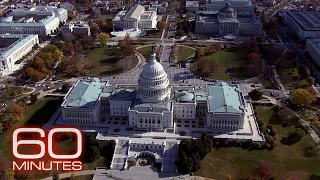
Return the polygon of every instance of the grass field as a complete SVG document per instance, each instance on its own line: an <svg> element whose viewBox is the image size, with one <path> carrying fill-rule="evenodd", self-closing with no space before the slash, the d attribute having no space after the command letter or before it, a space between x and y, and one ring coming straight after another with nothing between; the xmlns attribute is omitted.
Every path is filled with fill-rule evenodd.
<svg viewBox="0 0 320 180"><path fill-rule="evenodd" d="M183 46L179 46L179 61L183 61L187 58L195 53L195 50L191 48Z"/></svg>
<svg viewBox="0 0 320 180"><path fill-rule="evenodd" d="M230 68L235 68L245 66L246 64L247 51L243 49L233 50L221 50L203 58L208 62L213 61L218 65L218 69L216 72L212 72L209 77L214 79L225 80L229 80L233 78L233 77L238 75L234 73L226 73L226 70ZM194 71L195 67L195 63L191 63L191 67Z"/></svg>
<svg viewBox="0 0 320 180"><path fill-rule="evenodd" d="M152 46L147 46L143 47L136 50L147 60L145 61L148 61L150 57L150 53L152 52Z"/></svg>
<svg viewBox="0 0 320 180"><path fill-rule="evenodd" d="M88 75L93 76L99 76L104 75L115 74L121 72L121 70L116 64L116 63L119 59L113 51L114 50L110 47L97 47L91 51L86 57L87 60L97 65L95 67L89 70ZM137 58L134 58L131 65L133 68L138 62Z"/></svg>
<svg viewBox="0 0 320 180"><path fill-rule="evenodd" d="M27 111L25 112L25 116L24 120L16 123L12 126L12 128L0 136L0 153L1 161L12 164L11 163L12 158L11 149L11 136L13 129L25 125L37 126L39 127L50 119L50 118L61 103L62 102L60 98L43 98L36 103L28 107ZM46 173L36 173L36 175L40 177L44 177ZM67 147L66 144L62 144L62 147ZM24 150L27 151L29 150Z"/></svg>
<svg viewBox="0 0 320 180"><path fill-rule="evenodd" d="M257 160L263 160L270 161L273 165L276 171L276 179L283 179L284 174L293 174L303 179L308 179L309 176L313 174L320 175L319 167L320 161L320 154L318 151L317 155L310 157L307 154L308 150L314 148L315 144L310 135L306 135L297 143L290 146L281 144L280 140L295 128L293 126L284 128L279 125L275 125L275 129L278 134L277 141L278 147L273 150L256 150L252 151L236 147L215 149L207 155L207 157L201 161L201 169L195 173L195 175L219 179L226 179L226 175L231 175L233 179L248 178ZM267 123L271 120L271 115L272 113L270 107L257 106L256 108L259 115L264 122Z"/></svg>
<svg viewBox="0 0 320 180"><path fill-rule="evenodd" d="M293 67L291 68L281 68L277 69L278 74L280 77L281 81L284 85L287 90L293 90L297 88L305 86L309 86L309 82L305 79L302 79L301 77L300 81L297 77L299 76L299 71L297 67Z"/></svg>
<svg viewBox="0 0 320 180"><path fill-rule="evenodd" d="M273 86L271 81L267 79L264 79L262 82L263 87L267 89L272 89Z"/></svg>

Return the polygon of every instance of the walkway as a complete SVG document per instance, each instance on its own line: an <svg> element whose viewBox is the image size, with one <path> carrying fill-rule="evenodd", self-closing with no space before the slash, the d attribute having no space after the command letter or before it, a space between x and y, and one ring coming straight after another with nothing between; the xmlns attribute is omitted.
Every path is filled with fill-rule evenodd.
<svg viewBox="0 0 320 180"><path fill-rule="evenodd" d="M85 171L80 171L67 173L59 174L59 179L64 179L72 176L72 174L75 176L79 176L90 175L94 174L94 170L83 170ZM53 180L53 178L52 177L48 177L43 179L41 180Z"/></svg>

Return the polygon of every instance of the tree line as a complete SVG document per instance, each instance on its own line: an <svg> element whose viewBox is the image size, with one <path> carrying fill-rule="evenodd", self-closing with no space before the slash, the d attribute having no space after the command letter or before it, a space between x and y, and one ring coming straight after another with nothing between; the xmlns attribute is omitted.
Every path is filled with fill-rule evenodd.
<svg viewBox="0 0 320 180"><path fill-rule="evenodd" d="M27 66L24 76L25 78L33 81L37 81L41 80L47 75L51 75L55 65L57 63L62 59L63 55L63 53L57 46L53 45L48 45L48 46L44 48L34 57L32 62L28 68Z"/></svg>

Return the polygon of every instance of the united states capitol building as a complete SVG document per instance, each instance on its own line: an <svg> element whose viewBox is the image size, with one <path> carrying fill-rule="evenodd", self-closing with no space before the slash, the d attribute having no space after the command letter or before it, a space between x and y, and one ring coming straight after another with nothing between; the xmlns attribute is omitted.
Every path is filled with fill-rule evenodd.
<svg viewBox="0 0 320 180"><path fill-rule="evenodd" d="M75 125L79 127L85 132L95 134L97 139L103 141L115 140L116 145L109 173L118 174L120 180L125 174L126 177L137 176L137 172L146 176L150 179L159 179L157 173L149 171L140 172L141 168L131 167L130 164L138 162L141 157L148 157L153 159L154 163L161 164L160 173L177 173L175 162L178 156L178 149L181 138L199 138L204 131L216 138L232 140L263 142L265 138L259 131L250 99L241 89L240 84L231 84L224 82L209 83L203 88L188 86L177 86L170 83L170 79L161 63L156 60L156 55L153 51L149 60L143 67L138 79L138 84L112 84L101 78L89 78L80 80L74 84L65 97L60 109L52 117L49 122L54 121L56 125ZM105 177L106 168L96 171L95 178ZM117 170L127 170L125 173Z"/></svg>
<svg viewBox="0 0 320 180"><path fill-rule="evenodd" d="M244 128L245 119L249 117L247 108L252 106L246 99L236 84L230 84L223 82L217 82L208 84L206 88L198 90L193 87L187 86L188 87L170 85L167 75L162 65L156 60L155 53L152 53L150 59L144 66L138 81L138 85L110 85L107 80L95 78L80 80L71 88L65 97L61 106L63 121L70 123L89 124L103 121L111 117L116 117L127 120L125 125L138 129L158 130L159 129L170 130L173 132L182 127L188 128L236 131ZM195 122L198 126L193 126L191 122ZM187 126L190 121L191 124Z"/></svg>

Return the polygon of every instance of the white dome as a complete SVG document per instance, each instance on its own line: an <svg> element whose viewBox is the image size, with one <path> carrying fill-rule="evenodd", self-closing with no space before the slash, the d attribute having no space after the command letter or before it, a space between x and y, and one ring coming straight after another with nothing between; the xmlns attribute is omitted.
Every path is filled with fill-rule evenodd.
<svg viewBox="0 0 320 180"><path fill-rule="evenodd" d="M169 85L169 81L167 77L167 75L162 65L158 62L157 61L155 57L156 56L154 52L150 55L150 59L144 66L139 78L139 87L138 91L139 95L138 96L141 100L146 101L152 101L152 102L161 100L165 99L168 95L169 91L168 87Z"/></svg>

